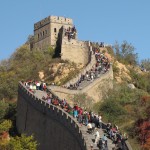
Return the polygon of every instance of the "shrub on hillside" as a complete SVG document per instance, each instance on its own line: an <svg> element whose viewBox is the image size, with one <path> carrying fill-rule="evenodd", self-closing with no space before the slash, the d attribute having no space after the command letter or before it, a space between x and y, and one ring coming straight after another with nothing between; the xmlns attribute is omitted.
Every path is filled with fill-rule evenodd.
<svg viewBox="0 0 150 150"><path fill-rule="evenodd" d="M115 54L114 55L114 51L112 47L110 46L106 46L107 51L113 58Z"/></svg>
<svg viewBox="0 0 150 150"><path fill-rule="evenodd" d="M109 90L109 92L103 100L103 103L100 103L100 106L99 111L104 115L107 120L114 122L120 122L124 120L125 118L132 119L138 115L136 107L137 109L138 107L140 115L144 115L144 114L142 106L139 110L140 105L141 107L141 102L140 100L144 93L143 91L136 89L131 89L125 84L120 84L122 85L116 84L114 84L114 88L111 90ZM141 112L140 110L141 108Z"/></svg>
<svg viewBox="0 0 150 150"><path fill-rule="evenodd" d="M141 74L134 71L135 70L130 69L130 75L132 79L135 86L140 89L145 90L145 91L150 93L150 73Z"/></svg>
<svg viewBox="0 0 150 150"><path fill-rule="evenodd" d="M0 134L3 132L8 132L9 130L12 126L12 122L9 120L4 120L0 125Z"/></svg>
<svg viewBox="0 0 150 150"><path fill-rule="evenodd" d="M82 93L84 94L75 94L73 98L73 101L75 105L76 103L79 107L84 108L90 110L91 110L92 106L93 106L93 102L94 102L92 98L87 95L88 94Z"/></svg>
<svg viewBox="0 0 150 150"><path fill-rule="evenodd" d="M7 103L4 101L0 100L0 122L2 122L4 118L7 113L9 107L8 103Z"/></svg>
<svg viewBox="0 0 150 150"><path fill-rule="evenodd" d="M11 138L10 142L8 147L12 150L37 150L37 142L35 141L33 136L26 136L23 134L24 135L20 135L22 136L20 137Z"/></svg>
<svg viewBox="0 0 150 150"><path fill-rule="evenodd" d="M113 73L117 75L118 75L119 72L119 68L118 68L116 63L113 63L112 67L113 69Z"/></svg>
<svg viewBox="0 0 150 150"><path fill-rule="evenodd" d="M127 113L125 109L116 101L110 100L106 100L108 101L104 101L100 107L100 112L102 112L103 116L110 122L115 122L116 120L116 123L118 119L121 119L120 115L121 116L122 116L126 114Z"/></svg>
<svg viewBox="0 0 150 150"><path fill-rule="evenodd" d="M23 134L23 135L20 136L22 137L17 136L15 137L11 137L9 142L5 143L7 144L1 144L0 142L0 149L3 150L37 150L37 145L38 145L36 141L34 140L33 136L27 136Z"/></svg>
<svg viewBox="0 0 150 150"><path fill-rule="evenodd" d="M150 59L145 59L141 61L141 67L142 67L148 71L150 71Z"/></svg>
<svg viewBox="0 0 150 150"><path fill-rule="evenodd" d="M138 61L137 60L138 56L137 53L134 52L135 50L134 46L126 41L124 41L120 46L117 41L116 43L115 43L113 47L115 56L118 61L125 64L136 65Z"/></svg>
<svg viewBox="0 0 150 150"><path fill-rule="evenodd" d="M140 142L142 149L146 150L150 150L148 149L150 145L150 121L147 119L138 119L136 123L135 122L135 126L134 130L135 134Z"/></svg>

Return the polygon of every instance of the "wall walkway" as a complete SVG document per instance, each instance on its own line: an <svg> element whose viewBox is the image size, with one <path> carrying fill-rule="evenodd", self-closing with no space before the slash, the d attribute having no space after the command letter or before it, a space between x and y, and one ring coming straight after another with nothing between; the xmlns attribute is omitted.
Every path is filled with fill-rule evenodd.
<svg viewBox="0 0 150 150"><path fill-rule="evenodd" d="M36 93L35 94L31 93L20 81L18 91L17 119L17 128L20 134L21 133L25 133L28 135L34 134L35 139L39 142L38 150L61 150L98 150L99 148L95 145L94 145L92 140L94 139L93 135L87 133L87 129L86 126L81 125L71 116L62 109L53 105L47 103L40 98L47 93L40 91L36 91ZM112 150L115 146L112 142L112 141L108 139L108 149L105 150ZM126 150L132 150L131 146L127 141L126 144ZM104 135L103 130L99 129L100 134L102 137L103 133ZM103 124L103 129L105 129L106 124ZM93 149L91 149L91 145L93 145ZM51 92L54 97L56 96Z"/></svg>
<svg viewBox="0 0 150 150"><path fill-rule="evenodd" d="M104 87L102 88L107 87L108 87L112 88L113 86L113 81L112 83L113 77L113 73L112 66L111 66L109 71L107 73L103 74L101 74L101 76L93 81L94 82L90 82L87 86L80 90L71 90L63 87L57 86L49 86L47 87L51 90L57 95L63 99L65 98L66 99L71 96L71 97L75 95L76 94L86 93L88 95L93 98L95 102L99 101L102 97L102 90L99 90L99 86Z"/></svg>

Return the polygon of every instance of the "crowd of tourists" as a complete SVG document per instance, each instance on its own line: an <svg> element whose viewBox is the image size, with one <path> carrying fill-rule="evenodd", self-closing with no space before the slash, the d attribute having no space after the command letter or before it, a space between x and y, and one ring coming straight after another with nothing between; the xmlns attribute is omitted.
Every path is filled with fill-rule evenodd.
<svg viewBox="0 0 150 150"><path fill-rule="evenodd" d="M111 46L103 42L91 42L91 44L94 48L94 46L98 47L100 47Z"/></svg>
<svg viewBox="0 0 150 150"><path fill-rule="evenodd" d="M92 52L95 56L96 60L96 64L93 66L91 70L85 72L87 73L83 74L82 74L78 81L74 84L71 84L66 88L75 90L80 86L81 82L85 81L89 81L93 82L95 79L100 77L100 75L106 73L110 68L110 63L107 57L102 53L101 53L99 49L95 48L94 49L93 47Z"/></svg>
<svg viewBox="0 0 150 150"><path fill-rule="evenodd" d="M46 83L45 82L35 81L30 80L26 82L24 82L22 81L25 86L32 92L33 92L34 94L35 90L39 90L46 91L47 87L46 88Z"/></svg>
<svg viewBox="0 0 150 150"><path fill-rule="evenodd" d="M118 150L126 150L126 147L125 142L127 139L128 138L126 134L122 134L116 125L112 126L111 123L109 123L106 125L102 123L102 116L100 115L95 114L91 111L84 110L76 104L73 108L73 115L78 121L81 125L83 125L87 126L87 129L88 133L93 135L95 139L94 145L95 143L101 150L105 150L106 147L107 149L107 140L108 138L112 140ZM105 133L102 135L100 135L99 130L100 129L105 129Z"/></svg>
<svg viewBox="0 0 150 150"><path fill-rule="evenodd" d="M34 93L37 91L35 90L40 90L45 92L46 94L46 96L43 96L42 99L44 101L48 103L48 104L52 104L56 106L59 106L64 110L69 113L71 108L68 103L67 103L65 99L64 100L60 100L57 96L55 96L48 90L45 82L35 81L28 81L26 82L22 82L30 92Z"/></svg>
<svg viewBox="0 0 150 150"><path fill-rule="evenodd" d="M70 27L66 29L65 30L65 36L69 37L68 38L68 41L70 41L70 39L75 39L76 37L77 31L74 25L72 28Z"/></svg>
<svg viewBox="0 0 150 150"><path fill-rule="evenodd" d="M122 133L119 129L117 125L112 126L111 122L110 124L109 122L106 126L106 132L111 140L112 140L115 145L116 143L117 148L120 150L126 150L126 146L125 142L128 138L127 134L125 133L122 134Z"/></svg>
<svg viewBox="0 0 150 150"><path fill-rule="evenodd" d="M84 107L84 109L75 104L73 108L69 106L66 99L61 100L56 96L52 94L49 90L47 90L46 84L45 82L33 81L28 81L26 82L22 82L26 87L29 91L34 93L38 90L44 91L46 95L42 97L42 100L49 104L51 104L61 108L72 116L78 121L81 126L83 125L87 127L87 132L88 134L92 134L95 141L94 143L101 149L105 150L106 147L107 149L107 138L110 138L116 145L118 149L119 150L126 150L125 147L125 141L127 138L128 137L124 134L121 134L121 133L118 128L118 126L112 126L110 122L106 125L105 126L102 122L102 116L100 115L95 114L91 111L87 111ZM104 129L105 127L106 132L101 136L98 130L103 128Z"/></svg>

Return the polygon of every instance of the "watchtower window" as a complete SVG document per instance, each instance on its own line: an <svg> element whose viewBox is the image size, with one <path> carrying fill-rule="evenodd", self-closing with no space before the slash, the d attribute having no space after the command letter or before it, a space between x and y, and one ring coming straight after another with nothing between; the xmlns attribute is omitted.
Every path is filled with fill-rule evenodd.
<svg viewBox="0 0 150 150"><path fill-rule="evenodd" d="M44 30L43 32L43 37L44 35Z"/></svg>
<svg viewBox="0 0 150 150"><path fill-rule="evenodd" d="M39 33L38 35L38 40L39 38Z"/></svg>
<svg viewBox="0 0 150 150"><path fill-rule="evenodd" d="M54 32L57 32L56 28L54 28Z"/></svg>

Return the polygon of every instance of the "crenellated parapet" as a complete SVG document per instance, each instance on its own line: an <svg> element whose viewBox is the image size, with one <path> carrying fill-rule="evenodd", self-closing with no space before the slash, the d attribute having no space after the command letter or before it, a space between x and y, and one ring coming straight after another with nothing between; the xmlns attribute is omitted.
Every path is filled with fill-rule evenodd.
<svg viewBox="0 0 150 150"><path fill-rule="evenodd" d="M63 17L59 16L49 16L45 18L38 22L34 24L34 31L39 29L50 23L55 23L67 25L73 25L73 20L70 18Z"/></svg>
<svg viewBox="0 0 150 150"><path fill-rule="evenodd" d="M47 103L41 99L37 97L31 92L20 82L19 81L18 93L18 97L17 116L17 128L19 133L25 133L28 135L34 134L36 140L40 143L39 150L47 150L51 149L60 150L60 146L62 150L90 150L90 146L92 143L92 141L87 135L84 128L80 126L76 120L61 108Z"/></svg>

